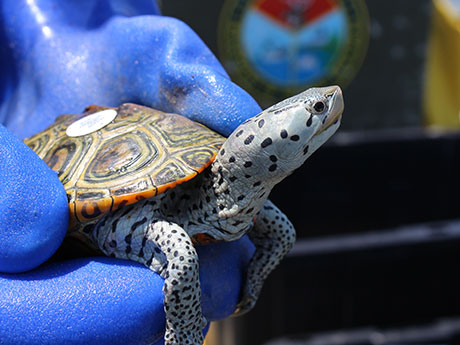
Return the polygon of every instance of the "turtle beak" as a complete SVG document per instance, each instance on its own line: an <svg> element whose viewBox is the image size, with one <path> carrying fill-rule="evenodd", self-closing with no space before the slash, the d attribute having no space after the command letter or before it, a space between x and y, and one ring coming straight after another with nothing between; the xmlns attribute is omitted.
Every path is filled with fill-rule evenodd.
<svg viewBox="0 0 460 345"><path fill-rule="evenodd" d="M329 113L326 118L322 127L314 136L316 136L320 134L336 123L340 118L344 109L344 103L343 99L342 92L339 86L332 86L328 87L324 87L323 90L324 93L329 100Z"/></svg>
<svg viewBox="0 0 460 345"><path fill-rule="evenodd" d="M331 86L327 92L332 95L330 99L329 106L329 114L324 124L323 130L325 130L335 123L341 116L344 109L344 104L342 92L339 86Z"/></svg>

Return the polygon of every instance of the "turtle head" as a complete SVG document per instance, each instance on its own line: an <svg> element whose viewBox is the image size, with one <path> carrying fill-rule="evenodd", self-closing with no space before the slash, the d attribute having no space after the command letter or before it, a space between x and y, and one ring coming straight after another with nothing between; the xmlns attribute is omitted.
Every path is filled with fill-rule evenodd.
<svg viewBox="0 0 460 345"><path fill-rule="evenodd" d="M245 162L236 165L247 166L259 171L259 177L267 167L269 169L265 178L275 183L278 182L304 163L307 158L333 135L339 126L344 106L341 89L337 86L312 88L272 106L239 126L231 135L224 146L236 156ZM253 171L248 175L254 175L257 171Z"/></svg>
<svg viewBox="0 0 460 345"><path fill-rule="evenodd" d="M328 86L330 87L311 88L297 95L287 99L265 110L256 118L256 122L264 120L266 137L271 139L272 144L267 146L261 153L270 156L274 154L279 161L280 168L285 171L291 171L299 167L310 155L330 138L339 127L344 105L341 89L337 86Z"/></svg>
<svg viewBox="0 0 460 345"><path fill-rule="evenodd" d="M219 228L225 228L228 233L242 235L247 226L257 214L268 196L273 186L289 175L296 169L301 166L310 155L333 135L340 125L340 121L344 106L341 89L337 86L312 88L279 103L265 110L241 124L227 139L220 150L211 168L212 174L212 187L204 190L213 190L218 207ZM231 218L230 222L222 223L225 218Z"/></svg>

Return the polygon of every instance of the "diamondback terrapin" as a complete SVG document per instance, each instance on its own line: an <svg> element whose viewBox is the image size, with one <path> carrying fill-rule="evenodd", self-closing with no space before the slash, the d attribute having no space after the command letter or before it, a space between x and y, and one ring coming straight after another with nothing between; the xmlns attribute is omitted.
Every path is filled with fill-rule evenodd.
<svg viewBox="0 0 460 345"><path fill-rule="evenodd" d="M202 329L206 323L201 311L197 253L192 244L235 240L248 233L256 248L256 252L249 265L246 281L237 313L244 313L253 307L266 278L295 242L295 230L285 215L267 199L271 188L298 167L338 129L343 107L343 101L340 87L312 88L272 106L239 126L227 139L205 127L176 114L169 114L139 105L124 104L117 108L89 107L83 115L62 115L49 128L25 141L59 176L68 194L71 219L68 233L86 238L107 255L140 262L161 275L165 280L163 291L166 316L165 345L203 344Z"/></svg>

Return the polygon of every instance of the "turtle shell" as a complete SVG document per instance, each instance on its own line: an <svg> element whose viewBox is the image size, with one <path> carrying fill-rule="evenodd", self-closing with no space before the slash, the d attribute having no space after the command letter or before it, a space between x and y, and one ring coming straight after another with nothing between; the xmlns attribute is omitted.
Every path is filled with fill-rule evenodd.
<svg viewBox="0 0 460 345"><path fill-rule="evenodd" d="M33 150L57 173L67 192L70 212L70 232L80 229L85 225L96 221L107 213L146 198L150 198L191 179L206 168L214 159L225 138L206 127L177 114L172 114L134 104L124 104L117 108L89 106L82 115L62 115L47 129L24 141ZM67 129L71 124L87 116L108 109L114 109L117 113L116 118L104 127L88 134L77 136L69 136Z"/></svg>

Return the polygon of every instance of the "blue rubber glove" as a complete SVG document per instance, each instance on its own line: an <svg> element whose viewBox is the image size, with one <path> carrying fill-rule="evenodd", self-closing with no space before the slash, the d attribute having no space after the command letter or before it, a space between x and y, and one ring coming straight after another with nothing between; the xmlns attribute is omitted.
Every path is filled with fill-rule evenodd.
<svg viewBox="0 0 460 345"><path fill-rule="evenodd" d="M184 24L174 19L152 15L159 12L151 1L115 0L98 1L94 0L1 0L0 8L0 120L10 131L0 126L0 271L9 273L0 275L0 340L6 343L35 344L90 343L115 344L161 344L164 321L162 294L162 278L137 263L107 258L84 258L39 266L53 254L65 235L68 218L66 195L56 175L18 139L12 133L21 139L45 128L61 113L80 113L89 104L116 106L124 102L133 102L185 115L227 135L242 121L261 110L250 96L230 81L220 64L196 35ZM236 306L244 270L253 252L253 246L246 237L232 243L221 243L198 248L203 295L202 300L204 314L210 321L229 316Z"/></svg>

